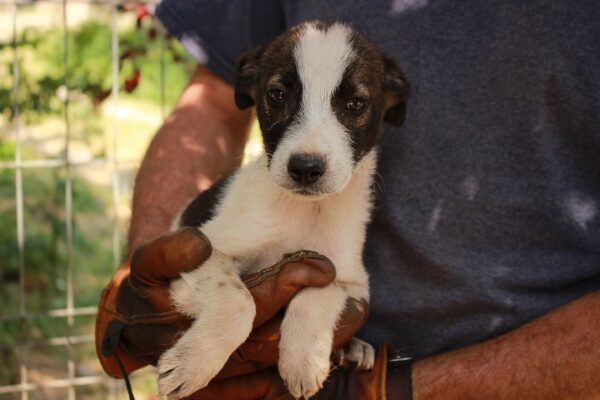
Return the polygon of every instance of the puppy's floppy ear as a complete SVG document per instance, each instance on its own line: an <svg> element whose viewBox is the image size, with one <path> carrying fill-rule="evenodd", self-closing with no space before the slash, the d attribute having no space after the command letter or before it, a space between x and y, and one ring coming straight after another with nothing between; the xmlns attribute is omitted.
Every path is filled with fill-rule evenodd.
<svg viewBox="0 0 600 400"><path fill-rule="evenodd" d="M384 82L383 86L386 112L385 110L384 120L394 125L399 126L404 122L406 111L406 103L409 93L409 85L404 76L401 70L393 60L383 55L384 69Z"/></svg>
<svg viewBox="0 0 600 400"><path fill-rule="evenodd" d="M260 61L264 48L262 47L256 47L245 52L241 56L238 62L235 79L235 102L238 108L243 110L254 105L256 100L256 86Z"/></svg>

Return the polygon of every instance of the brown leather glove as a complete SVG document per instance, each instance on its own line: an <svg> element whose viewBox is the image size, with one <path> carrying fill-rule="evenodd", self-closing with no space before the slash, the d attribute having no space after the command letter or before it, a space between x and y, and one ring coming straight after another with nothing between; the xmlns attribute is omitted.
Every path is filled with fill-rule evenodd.
<svg viewBox="0 0 600 400"><path fill-rule="evenodd" d="M410 382L410 365L405 363L398 366L388 362L389 350L385 344L378 349L373 369L368 371L360 371L350 368L339 368L332 371L321 391L310 400L411 400L412 396ZM273 367L259 372L227 379L214 380L205 388L188 398L193 400L293 400L292 396L287 391L278 373L277 369Z"/></svg>
<svg viewBox="0 0 600 400"><path fill-rule="evenodd" d="M125 372L129 373L146 365L156 363L161 353L172 344L177 333L188 328L191 321L174 310L168 291L170 281L177 278L181 272L188 271L202 264L210 255L212 250L209 241L196 229L189 228L162 236L137 249L130 261L120 267L102 293L96 320L95 336L97 354L105 372L114 378L123 378L123 372L119 367L117 356L123 364Z"/></svg>
<svg viewBox="0 0 600 400"><path fill-rule="evenodd" d="M199 267L209 256L212 250L209 241L197 228L184 228L155 239L136 250L130 262L122 266L102 293L96 323L96 346L99 359L105 371L112 377L123 378L123 372L119 366L120 361L126 374L149 364L155 365L161 353L175 343L180 333L190 326L192 320L180 314L173 308L168 291L170 281L178 278L180 273ZM327 258L310 251L301 251L287 256L276 265L244 279L255 301L257 313L254 324L256 328L246 343L234 353L218 377L222 378L243 375L261 370L277 363L278 355L279 326L284 308L297 292L306 286L325 286L335 278L335 268ZM368 308L364 301L350 300L335 336L335 346L339 347L348 341L366 320Z"/></svg>

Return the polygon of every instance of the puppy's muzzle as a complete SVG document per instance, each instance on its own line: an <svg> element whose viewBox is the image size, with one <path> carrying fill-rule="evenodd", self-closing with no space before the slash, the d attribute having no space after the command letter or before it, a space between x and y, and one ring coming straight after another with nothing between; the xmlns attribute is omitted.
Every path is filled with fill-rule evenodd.
<svg viewBox="0 0 600 400"><path fill-rule="evenodd" d="M315 183L325 174L326 168L325 161L322 156L314 154L296 154L291 156L288 162L288 173L294 182L303 187L311 185Z"/></svg>

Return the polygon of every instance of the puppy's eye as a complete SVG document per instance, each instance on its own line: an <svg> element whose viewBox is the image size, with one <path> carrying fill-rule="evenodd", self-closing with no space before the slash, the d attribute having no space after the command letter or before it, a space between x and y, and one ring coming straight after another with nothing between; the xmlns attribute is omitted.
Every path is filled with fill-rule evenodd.
<svg viewBox="0 0 600 400"><path fill-rule="evenodd" d="M361 111L365 108L366 104L366 100L356 97L353 98L347 101L345 106L346 110L357 113Z"/></svg>
<svg viewBox="0 0 600 400"><path fill-rule="evenodd" d="M277 89L272 89L267 92L268 96L272 103L278 105L282 104L285 100L285 93L283 90Z"/></svg>

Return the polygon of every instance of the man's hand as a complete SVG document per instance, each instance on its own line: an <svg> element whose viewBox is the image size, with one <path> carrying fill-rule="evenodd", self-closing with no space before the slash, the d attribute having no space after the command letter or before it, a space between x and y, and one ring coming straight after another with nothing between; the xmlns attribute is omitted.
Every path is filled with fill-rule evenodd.
<svg viewBox="0 0 600 400"><path fill-rule="evenodd" d="M335 269L333 265L327 258L312 252L300 251L286 256L279 262L273 266L244 278L244 282L249 289L256 305L257 314L254 323L254 329L247 341L231 356L228 362L217 377L220 378L243 375L264 369L277 364L279 357L280 324L284 316L285 307L303 287L312 286L316 287L328 285L335 277ZM349 298L335 333L333 346L336 350L346 344L365 323L368 315L368 305L366 301Z"/></svg>
<svg viewBox="0 0 600 400"><path fill-rule="evenodd" d="M186 228L164 235L140 247L134 254L130 262L119 269L103 293L96 322L96 340L98 356L106 372L113 377L124 376L113 354L115 350L128 373L145 365L156 363L161 353L174 344L182 331L189 327L191 320L177 312L174 308L169 295L169 283L183 272L199 267L210 256L211 250L209 241L197 228ZM272 267L244 279L255 301L257 312L254 324L255 329L248 341L235 352L219 375L222 378L243 375L262 370L277 363L278 355L279 326L285 306L304 286L325 286L335 278L335 268L327 258L312 252L298 252L288 256ZM346 343L365 322L368 308L366 302L350 299L335 336L335 347L339 347Z"/></svg>
<svg viewBox="0 0 600 400"><path fill-rule="evenodd" d="M162 236L138 248L130 261L121 266L102 293L96 323L96 343L97 353L104 370L111 376L122 379L123 375L114 353L118 354L127 373L149 364L156 364L161 353L173 344L177 333L188 328L192 321L175 311L169 295L169 283L183 272L191 270L201 265L210 255L212 250L208 239L197 229L188 228Z"/></svg>

